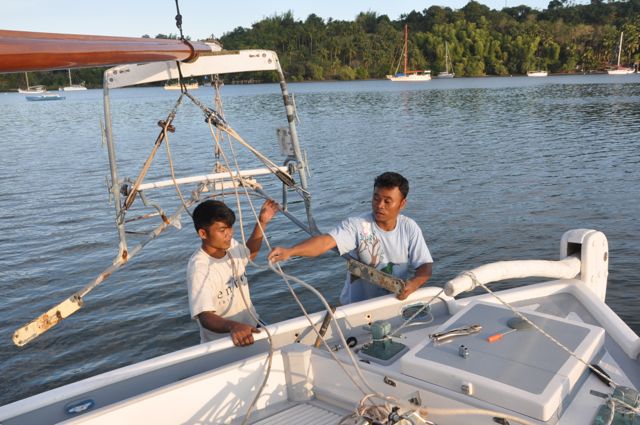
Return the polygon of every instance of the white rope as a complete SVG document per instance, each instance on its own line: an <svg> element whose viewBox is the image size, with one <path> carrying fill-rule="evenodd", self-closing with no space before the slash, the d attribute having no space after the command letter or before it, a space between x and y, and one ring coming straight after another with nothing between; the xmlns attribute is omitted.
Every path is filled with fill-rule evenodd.
<svg viewBox="0 0 640 425"><path fill-rule="evenodd" d="M436 294L426 303L419 309L408 319L400 326L395 330L390 333L390 335L394 335L396 334L401 330L408 326L411 321L418 316L421 312L425 310L430 306L434 299L438 298L444 291L444 287Z"/></svg>
<svg viewBox="0 0 640 425"><path fill-rule="evenodd" d="M178 184L176 180L173 163L170 147L170 144L167 129L169 124L165 123L163 127L163 131L166 151L172 180L179 198L187 214L192 215L188 208L185 200L180 189Z"/></svg>
<svg viewBox="0 0 640 425"><path fill-rule="evenodd" d="M362 387L353 378L341 361L331 349L326 340L317 330L302 303L297 296L289 281L291 279L312 292L321 300L332 320L335 321L335 328L344 347L350 358L358 376L364 386L378 397L385 400L390 400L397 404L402 404L399 400L377 392L370 385L362 373L357 360L349 349L345 338L326 299L314 288L302 280L284 273L278 264L278 271L271 264L271 269L277 274L281 276L287 285L290 292L314 331L323 343L327 351L342 369L357 389L366 394ZM267 246L272 248L259 221L259 217L249 195L247 187L243 184L243 188L259 229L262 234ZM244 232L244 225L241 206L240 203L238 190L234 185L239 214L239 219L243 242L246 246L246 236ZM232 145L229 140L230 149L235 163L236 169L239 173L239 166L235 152ZM228 169L231 170L228 158L222 149L221 155ZM265 269L265 268L250 260L250 263L258 269ZM209 122L210 129L213 129L211 122ZM234 174L229 170L232 179ZM242 180L238 173L238 180Z"/></svg>
<svg viewBox="0 0 640 425"><path fill-rule="evenodd" d="M242 422L242 425L247 424L260 396L264 390L271 372L273 356L273 337L265 325L264 329L267 335L269 346L269 350L267 358L267 365L264 378L253 399L249 406ZM213 138L215 142L217 151L220 153L230 174L231 180L233 183L233 175L226 155L219 145L219 140L214 131L210 120L208 120L209 127ZM234 184L234 190L238 206L239 220L243 244L246 246L246 239L244 229L241 206L237 188ZM240 289L241 297L247 311L255 322L259 323L258 319L251 310L241 288ZM231 254L227 253L231 259L233 268L234 276L237 279L235 267ZM266 239L263 229L260 226L263 236ZM259 226L259 221L256 217L256 221ZM249 262L252 262L249 257Z"/></svg>

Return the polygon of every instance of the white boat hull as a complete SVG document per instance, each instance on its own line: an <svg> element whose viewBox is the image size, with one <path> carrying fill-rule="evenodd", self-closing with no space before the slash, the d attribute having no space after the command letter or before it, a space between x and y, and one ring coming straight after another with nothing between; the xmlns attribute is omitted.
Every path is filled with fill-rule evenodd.
<svg viewBox="0 0 640 425"><path fill-rule="evenodd" d="M635 70L632 68L621 68L617 69L611 69L607 70L608 75L629 75L635 73Z"/></svg>
<svg viewBox="0 0 640 425"><path fill-rule="evenodd" d="M438 74L437 78L454 78L455 74L453 73L442 72Z"/></svg>
<svg viewBox="0 0 640 425"><path fill-rule="evenodd" d="M25 94L40 94L48 92L45 86L32 86L25 90L21 89L18 89L18 93Z"/></svg>
<svg viewBox="0 0 640 425"><path fill-rule="evenodd" d="M37 395L0 408L0 421L3 425L59 422L91 424L140 423L169 424L197 424L240 423L260 388L266 382L249 423L304 423L312 418L322 423L336 423L364 398L352 381L361 373L368 387L362 391L375 392L397 399L401 413L415 415L439 424L482 425L501 423L574 425L592 423L606 400L593 394L611 394L611 388L586 367L593 362L604 368L615 383L636 389L640 383L640 339L604 302L608 261L608 246L603 233L579 229L565 233L561 242L561 259L556 272L544 262L498 262L459 275L476 286L495 277L511 278L516 274L577 276L498 291L499 300L489 294L457 299L447 296L435 287L422 288L401 303L391 295L337 308L334 316L345 335L357 340L353 351L358 357L372 339L366 325L386 320L395 331L405 322L398 314L405 306L430 304L430 312L411 327L405 327L395 340L410 349L393 361L357 361L358 373L332 325L324 338L332 351L313 347L316 337L304 316L268 326L273 338L273 352L269 378L265 381L268 346L266 332L256 334L256 343L249 347L234 347L229 338L195 346ZM515 314L501 303L507 303L567 348L568 353L536 328L523 328L490 344L487 336L509 329L507 319ZM481 331L435 343L429 335L474 323L481 325ZM316 327L323 321L323 312L309 316ZM451 280L455 292L465 286ZM332 352L344 366L344 372L332 358ZM577 251L581 256L569 256Z"/></svg>
<svg viewBox="0 0 640 425"><path fill-rule="evenodd" d="M79 85L74 85L72 86L67 86L62 88L63 91L83 91L87 90L87 88L83 86Z"/></svg>
<svg viewBox="0 0 640 425"><path fill-rule="evenodd" d="M164 89L167 90L181 90L181 86L178 84L166 84L168 85L164 85ZM187 90L194 90L199 88L199 84L197 83L191 83L185 85Z"/></svg>
<svg viewBox="0 0 640 425"><path fill-rule="evenodd" d="M546 77L548 76L548 72L546 71L528 71L527 74L528 77Z"/></svg>
<svg viewBox="0 0 640 425"><path fill-rule="evenodd" d="M408 75L399 75L397 76L387 75L386 78L391 81L398 82L422 82L431 80L431 74L410 74Z"/></svg>

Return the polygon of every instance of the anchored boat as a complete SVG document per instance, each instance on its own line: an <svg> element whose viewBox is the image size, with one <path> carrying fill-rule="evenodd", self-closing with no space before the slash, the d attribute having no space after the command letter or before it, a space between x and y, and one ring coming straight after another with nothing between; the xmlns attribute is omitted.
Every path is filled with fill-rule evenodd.
<svg viewBox="0 0 640 425"><path fill-rule="evenodd" d="M173 83L168 82L163 86L165 90L181 90L182 88L180 84L175 82ZM197 82L194 82L190 83L186 83L185 85L187 90L194 90L199 88L199 84Z"/></svg>
<svg viewBox="0 0 640 425"><path fill-rule="evenodd" d="M618 46L617 63L616 67L607 70L608 75L617 75L615 76L623 75L627 75L635 73L637 71L633 68L621 66L621 60L623 40L623 32L621 32L619 41Z"/></svg>
<svg viewBox="0 0 640 425"><path fill-rule="evenodd" d="M26 101L49 101L64 100L65 98L66 97L55 93L49 93L45 92L45 93L29 95L25 96Z"/></svg>
<svg viewBox="0 0 640 425"><path fill-rule="evenodd" d="M72 81L71 75L71 71L72 70L68 69L68 73L69 85L62 88L58 90L65 91L83 91L87 90L83 83L79 84L73 84Z"/></svg>
<svg viewBox="0 0 640 425"><path fill-rule="evenodd" d="M273 266L273 278L302 285L321 298L326 311L303 316L266 326L251 347L236 347L226 338L188 348L96 376L0 407L1 424L81 423L94 424L139 423L170 424L268 423L387 424L631 424L639 422L640 339L605 303L610 250L605 235L595 230L573 229L560 236L558 259L505 261L462 271L443 288L424 287L402 302L391 295L332 309L315 288ZM83 289L14 333L14 343L25 345L83 307L88 293L170 226L179 226L181 215L199 200L223 194L249 204L254 197L266 198L273 189L291 221L309 233L317 233L307 186L306 163L297 135L294 107L276 53L262 50L226 52L213 43L190 46L180 41L162 41L173 57L154 62L147 56L132 65L119 65L104 72L105 138L110 156L110 192L113 196L120 243L115 262ZM284 103L281 126L277 132L283 155L281 166L251 146L224 117L218 96L212 106L187 91L178 93L175 105L161 122L148 158L135 179L120 178L115 155L110 93L113 89L175 78L270 70L278 75ZM147 172L160 145L169 143L173 120L183 102L192 102L200 113L199 119L209 130L217 153L210 170L194 176L177 176L171 166L170 179L147 181ZM13 61L6 32L0 32L0 72L32 69L29 64ZM167 187L181 198L176 211L169 211L153 199L152 193ZM237 168L229 143L246 153L261 166ZM528 284L501 291L491 290L491 282L528 277ZM156 224L132 246L131 225L145 221ZM370 280L384 285L385 276L370 270ZM289 201L290 195L303 200L299 205ZM188 58L190 63L175 62Z"/></svg>
<svg viewBox="0 0 640 425"><path fill-rule="evenodd" d="M408 25L404 24L404 40L402 53L403 65L403 73L397 72L401 62L398 63L395 74L386 76L387 79L396 82L419 82L431 80L431 70L412 70L408 69Z"/></svg>

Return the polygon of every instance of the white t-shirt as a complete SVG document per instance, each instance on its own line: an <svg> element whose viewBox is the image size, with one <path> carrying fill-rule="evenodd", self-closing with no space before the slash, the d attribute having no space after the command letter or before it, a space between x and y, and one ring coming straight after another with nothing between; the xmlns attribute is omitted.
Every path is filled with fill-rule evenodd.
<svg viewBox="0 0 640 425"><path fill-rule="evenodd" d="M403 215L398 216L396 227L390 231L383 230L376 223L371 212L357 216L347 218L328 233L336 242L340 255L348 253L354 258L366 264L404 280L410 277L410 272L424 264L433 262L432 258L420 228L415 221ZM384 295L389 294L387 290L361 279L351 281L351 277L348 273L345 284L340 296L340 301L343 305Z"/></svg>
<svg viewBox="0 0 640 425"><path fill-rule="evenodd" d="M258 318L257 314L251 301L245 270L249 255L249 250L243 245L232 239L230 248L223 258L217 259L209 255L200 248L192 255L188 263L187 276L188 295L191 315L192 319L197 319L198 314L207 311L214 312L223 318L255 326L256 322L252 317L247 308ZM200 329L201 343L221 338L229 334L213 332L203 327L198 320ZM235 274L232 265L232 260L235 267Z"/></svg>

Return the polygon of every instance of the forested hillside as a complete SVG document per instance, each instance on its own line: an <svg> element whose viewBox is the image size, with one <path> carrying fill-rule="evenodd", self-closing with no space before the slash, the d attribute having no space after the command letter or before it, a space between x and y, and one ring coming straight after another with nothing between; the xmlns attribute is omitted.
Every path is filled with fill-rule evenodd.
<svg viewBox="0 0 640 425"><path fill-rule="evenodd" d="M343 80L379 78L395 70L400 58L405 22L409 27L409 46L410 68L429 69L434 73L444 70L445 46L447 41L456 76L504 75L523 74L532 69L545 69L552 73L565 73L602 71L616 62L620 32L624 33L622 64L632 65L640 62L640 0L605 2L592 0L590 5L573 5L570 0L552 0L544 11L538 11L525 6L510 7L497 11L473 1L458 10L437 6L420 11L411 11L396 21L372 11L360 13L353 21L325 20L313 14L301 20L288 13L267 18L253 24L251 28L237 28L219 38L226 49L258 48L276 50L289 81L338 79ZM66 72L30 73L30 84L45 84L53 89L66 84ZM90 87L101 87L101 71L95 69L75 70L74 82L83 81ZM0 90L11 90L24 85L24 77L18 74L0 76ZM260 80L273 77L257 75ZM188 21L184 25L188 31Z"/></svg>

